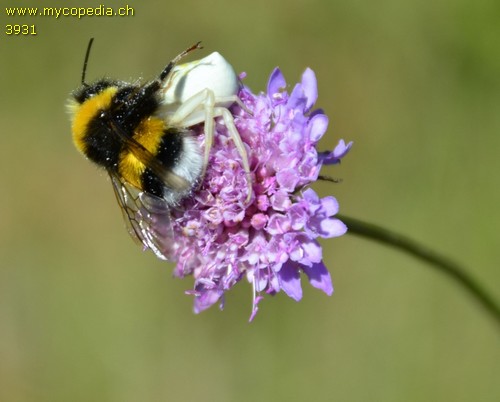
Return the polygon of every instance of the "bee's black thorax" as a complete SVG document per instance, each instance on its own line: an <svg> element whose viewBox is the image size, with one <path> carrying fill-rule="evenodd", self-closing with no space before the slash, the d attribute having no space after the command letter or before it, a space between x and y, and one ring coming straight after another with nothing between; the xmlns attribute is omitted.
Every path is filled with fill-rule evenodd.
<svg viewBox="0 0 500 402"><path fill-rule="evenodd" d="M157 98L156 92L152 92L149 85L144 87L130 86L124 86L118 90L110 106L109 112L114 121L120 124L127 133L133 133L139 124L146 118L154 114L157 110L159 106L159 102Z"/></svg>

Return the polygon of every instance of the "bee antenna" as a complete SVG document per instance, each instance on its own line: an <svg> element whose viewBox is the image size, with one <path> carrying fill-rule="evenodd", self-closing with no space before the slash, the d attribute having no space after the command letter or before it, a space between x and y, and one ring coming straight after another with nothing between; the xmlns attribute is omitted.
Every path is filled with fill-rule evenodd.
<svg viewBox="0 0 500 402"><path fill-rule="evenodd" d="M81 82L83 86L88 86L88 85L85 81L86 70L91 48L94 40L94 38L91 38L89 41L87 48L83 66L82 73Z"/></svg>

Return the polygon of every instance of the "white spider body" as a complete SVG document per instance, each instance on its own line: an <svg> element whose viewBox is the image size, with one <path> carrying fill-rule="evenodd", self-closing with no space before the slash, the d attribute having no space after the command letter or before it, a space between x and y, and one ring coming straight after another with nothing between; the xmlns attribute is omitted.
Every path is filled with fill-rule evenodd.
<svg viewBox="0 0 500 402"><path fill-rule="evenodd" d="M160 92L162 108L170 125L177 126L190 127L200 123L204 123L205 139L205 145L203 167L203 175L208 163L210 150L213 144L214 136L214 118L221 117L242 159L242 164L247 176L249 190L248 195L248 200L250 199L252 190L247 152L234 123L233 116L227 108L236 103L246 110L238 95L240 84L238 77L233 68L217 51L204 58L174 67L163 84Z"/></svg>

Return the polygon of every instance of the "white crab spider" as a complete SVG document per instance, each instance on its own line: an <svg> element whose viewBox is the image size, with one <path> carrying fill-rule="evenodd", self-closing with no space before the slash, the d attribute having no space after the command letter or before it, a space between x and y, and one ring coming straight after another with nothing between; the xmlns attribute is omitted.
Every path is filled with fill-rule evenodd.
<svg viewBox="0 0 500 402"><path fill-rule="evenodd" d="M162 108L170 125L174 126L189 127L204 122L205 144L202 176L203 176L209 159L209 155L214 139L214 119L218 117L222 118L233 141L241 157L243 167L247 175L248 189L247 201L252 195L252 185L250 177L250 170L247 153L228 107L236 103L248 112L248 110L237 95L240 86L238 78L233 68L217 51L202 59L176 66L171 70L160 91Z"/></svg>

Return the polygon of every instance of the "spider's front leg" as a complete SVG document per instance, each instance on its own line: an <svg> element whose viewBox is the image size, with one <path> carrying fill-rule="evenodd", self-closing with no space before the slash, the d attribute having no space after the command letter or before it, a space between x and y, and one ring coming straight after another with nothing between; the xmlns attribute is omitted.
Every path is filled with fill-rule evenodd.
<svg viewBox="0 0 500 402"><path fill-rule="evenodd" d="M210 151L214 142L214 119L218 117L222 118L241 158L242 164L245 171L248 187L247 201L251 200L252 190L252 183L248 158L244 144L236 127L231 112L227 109L230 105L236 103L245 110L249 111L237 95L239 88L239 81L231 65L218 53L213 53L203 59L181 65L174 68L163 85L162 99L169 111L168 122L174 126L190 127L204 122L205 140L204 158L202 178L208 164Z"/></svg>
<svg viewBox="0 0 500 402"><path fill-rule="evenodd" d="M205 139L204 162L204 174L209 158L209 154L214 142L214 119L221 116L223 120L242 160L242 164L248 179L250 175L250 169L246 149L236 128L232 114L226 107L216 106L222 104L241 102L237 96L231 96L223 99L217 98L212 90L208 89L204 90L190 98L182 104L178 108L173 115L170 116L169 121L174 125L181 125L188 127L204 122ZM251 180L249 183L249 192L251 192Z"/></svg>

